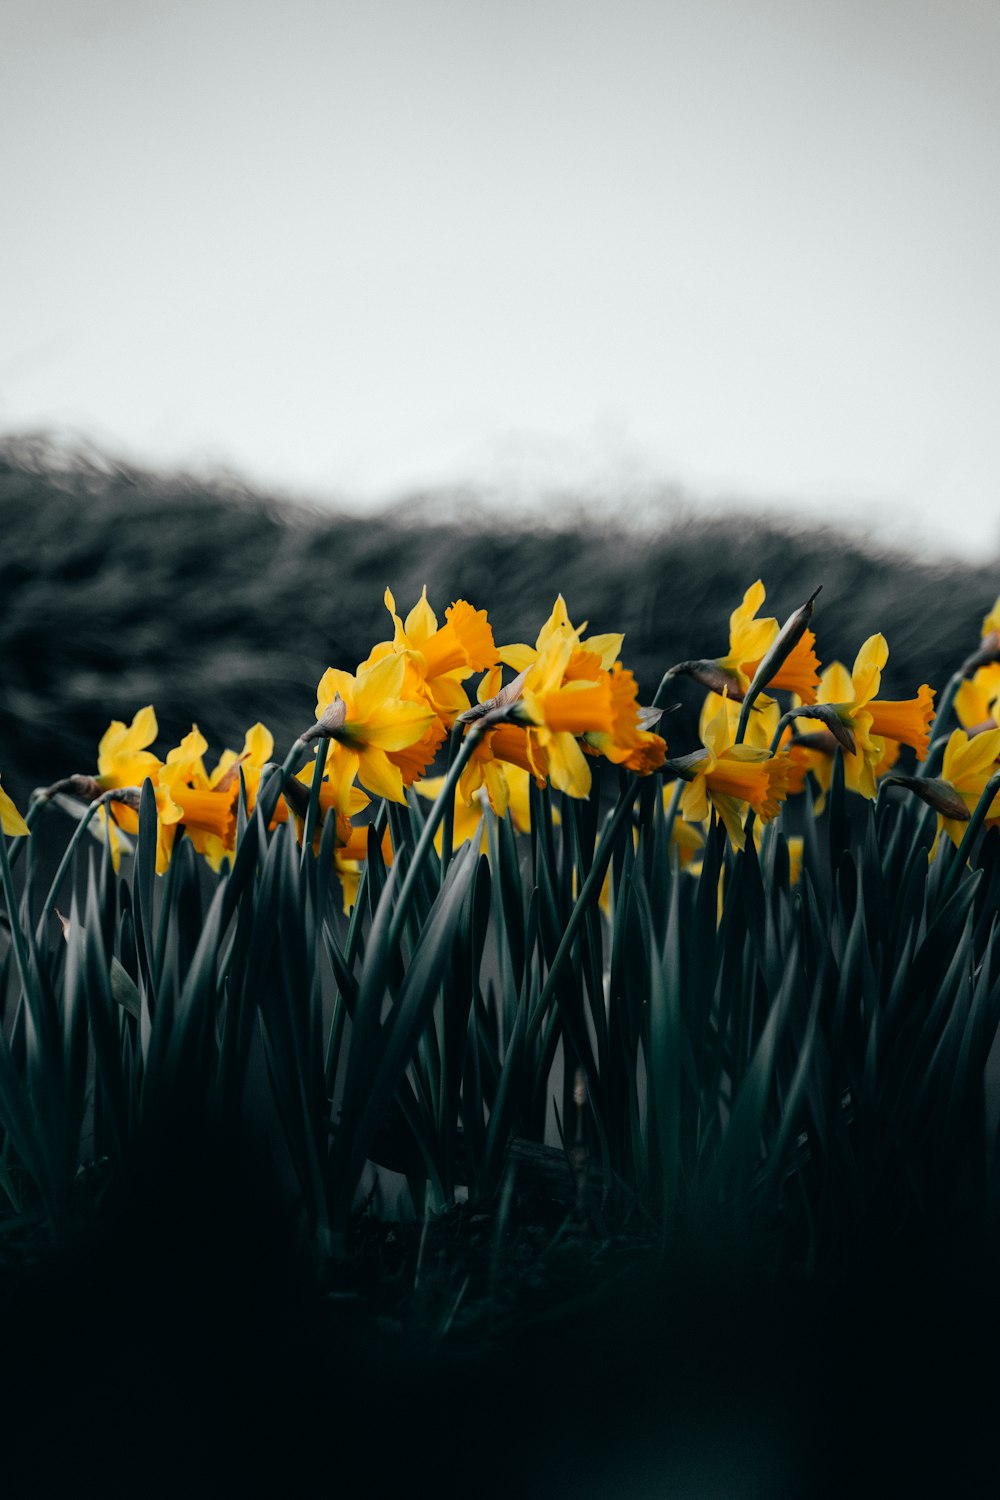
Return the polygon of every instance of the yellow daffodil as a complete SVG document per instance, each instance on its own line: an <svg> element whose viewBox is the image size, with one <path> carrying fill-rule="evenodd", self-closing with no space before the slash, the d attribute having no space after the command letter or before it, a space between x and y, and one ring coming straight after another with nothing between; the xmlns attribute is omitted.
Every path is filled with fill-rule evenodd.
<svg viewBox="0 0 1000 1500"><path fill-rule="evenodd" d="M0 827L5 835L13 837L30 835L30 829L19 812L10 796L0 787Z"/></svg>
<svg viewBox="0 0 1000 1500"><path fill-rule="evenodd" d="M853 753L845 753L845 772L849 772L852 786L865 797L875 798L875 769L884 757L884 745L872 737L873 716L869 706L879 690L882 670L888 660L888 646L882 634L875 634L865 641L857 654L849 682L842 668L839 674L832 671L826 685L828 691L844 695L825 699L851 737L855 748Z"/></svg>
<svg viewBox="0 0 1000 1500"><path fill-rule="evenodd" d="M873 668L879 677L889 651L880 635L864 643L851 675L840 662L831 662L821 674L817 702L839 709L838 716L851 733L856 746L853 754L842 748L847 789L872 797L876 782L896 764L902 743L914 748L919 759L926 758L935 691L923 683L913 699L896 701L864 696L871 690ZM802 744L791 746L790 754L813 771L824 793L815 806L820 812L831 782L836 740L829 732L811 733L801 733Z"/></svg>
<svg viewBox="0 0 1000 1500"><path fill-rule="evenodd" d="M610 673L598 668L598 678L579 677L565 682L567 668L577 643L573 634L555 640L540 653L526 671L519 709L528 728L528 758L536 774L543 771L554 788L576 798L588 797L591 785L591 772L579 741L585 733L613 735L614 719Z"/></svg>
<svg viewBox="0 0 1000 1500"><path fill-rule="evenodd" d="M998 596L990 610L983 619L980 636L984 639L993 632L1000 632L1000 596Z"/></svg>
<svg viewBox="0 0 1000 1500"><path fill-rule="evenodd" d="M361 666L359 673L391 654L405 657L407 671L399 695L405 698L425 700L442 722L441 739L458 715L469 708L469 700L461 684L475 672L489 670L498 660L497 650L486 611L476 609L465 600L458 599L445 610L445 625L439 627L437 617L428 602L424 586L421 597L403 621L396 612L395 600L390 590L386 588L384 600L394 623L394 641L380 643Z"/></svg>
<svg viewBox="0 0 1000 1500"><path fill-rule="evenodd" d="M987 783L996 770L1000 749L1000 727L971 737L959 728L953 731L945 748L939 780L956 792L971 814L982 796ZM938 811L938 833L932 855L935 851L940 833L944 831L956 847L960 845L967 822ZM1000 795L987 812L986 827L996 827L1000 822Z"/></svg>
<svg viewBox="0 0 1000 1500"><path fill-rule="evenodd" d="M745 593L742 602L730 615L730 639L728 655L717 659L717 665L736 679L742 691L746 691L761 661L779 633L780 626L776 618L757 619L757 612L766 598L763 582L758 579ZM815 634L807 629L768 684L770 688L787 690L797 693L804 703L815 702L819 663L814 651Z"/></svg>
<svg viewBox="0 0 1000 1500"><path fill-rule="evenodd" d="M930 736L930 724L933 717L935 691L927 684L921 684L915 698L900 701L872 699L867 706L872 719L871 734L880 738L909 746L915 750L919 761L926 758Z"/></svg>
<svg viewBox="0 0 1000 1500"><path fill-rule="evenodd" d="M956 693L954 701L955 712L961 726L968 731L979 730L1000 723L1000 662L992 662L979 667L971 678L963 680Z"/></svg>
<svg viewBox="0 0 1000 1500"><path fill-rule="evenodd" d="M666 743L659 735L641 727L641 713L638 702L636 681L632 672L622 667L621 662L614 662L610 670L610 686L612 705L612 728L610 732L589 731L583 735L584 747L638 774L649 774L663 764L666 753Z"/></svg>
<svg viewBox="0 0 1000 1500"><path fill-rule="evenodd" d="M519 674L534 664L541 654L567 641L571 642L573 649L569 656L596 658L591 667L609 670L620 654L624 638L621 633L601 634L581 639L581 633L586 627L586 623L577 628L570 623L564 598L560 593L556 600L551 613L539 632L534 647L523 644L514 644L499 648L499 660ZM576 675L569 667L568 676ZM592 670L581 675L594 675Z"/></svg>
<svg viewBox="0 0 1000 1500"><path fill-rule="evenodd" d="M218 870L234 846L236 825L235 810L239 779L231 773L235 756L210 776L203 763L208 741L194 725L177 747L170 751L157 776L159 825L157 869L162 873L169 862L178 823L182 823L196 850L203 855L213 869Z"/></svg>
<svg viewBox="0 0 1000 1500"><path fill-rule="evenodd" d="M140 788L147 778L155 783L162 761L147 748L156 738L158 731L157 718L151 705L137 711L128 727L122 721L113 721L103 735L98 748L98 787L102 791L135 786ZM138 830L138 814L126 805L115 804L115 819L124 831L135 834Z"/></svg>
<svg viewBox="0 0 1000 1500"><path fill-rule="evenodd" d="M695 764L695 774L681 793L680 810L684 818L696 823L705 821L712 806L724 824L733 847L743 849L745 845L744 821L747 807L752 807L759 821L766 822L776 817L788 793L789 761L785 752L771 757L768 749L744 744L733 746L727 713L724 707L705 727L704 756Z"/></svg>
<svg viewBox="0 0 1000 1500"><path fill-rule="evenodd" d="M324 726L324 734L344 747L355 760L352 772L372 794L404 803L406 779L400 766L390 759L390 753L408 750L427 736L436 717L435 711L425 699L402 697L407 664L404 654L392 653L359 670L357 676L329 667L319 683L316 709L317 725Z"/></svg>

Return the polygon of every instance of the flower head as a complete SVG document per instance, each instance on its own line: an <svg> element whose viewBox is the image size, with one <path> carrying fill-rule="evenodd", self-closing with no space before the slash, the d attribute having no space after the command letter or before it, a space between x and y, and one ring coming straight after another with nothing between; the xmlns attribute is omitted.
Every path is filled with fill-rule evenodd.
<svg viewBox="0 0 1000 1500"><path fill-rule="evenodd" d="M342 745L354 759L351 780L355 774L372 794L405 803L403 769L390 758L393 753L408 751L427 736L437 715L426 699L402 697L407 666L404 654L390 653L353 674L331 668L324 673L317 690L316 725L302 740L327 736ZM405 767L414 779L418 757Z"/></svg>
<svg viewBox="0 0 1000 1500"><path fill-rule="evenodd" d="M747 806L752 807L759 821L766 822L776 817L788 793L790 768L787 753L772 756L767 748L744 744L734 745L727 714L724 707L705 727L704 754L697 760L692 759L693 775L681 794L680 811L688 821L702 822L713 807L724 824L733 847L743 849L745 845L744 820Z"/></svg>
<svg viewBox="0 0 1000 1500"><path fill-rule="evenodd" d="M741 690L745 693L758 667L779 634L780 627L776 617L757 619L757 612L764 602L766 589L759 579L746 590L742 602L731 614L729 652L717 660L717 666L737 679ZM819 663L814 651L815 635L810 629L806 629L768 684L772 688L789 690L797 693L803 702L814 703L818 676Z"/></svg>
<svg viewBox="0 0 1000 1500"><path fill-rule="evenodd" d="M406 669L400 697L425 700L442 722L442 734L471 705L461 684L474 672L487 670L498 662L498 655L487 613L460 599L447 606L444 625L440 626L428 601L425 585L420 598L403 621L397 613L394 597L389 589L385 590L384 601L393 619L394 631L393 641L379 643L359 669L359 673L392 654L405 658Z"/></svg>

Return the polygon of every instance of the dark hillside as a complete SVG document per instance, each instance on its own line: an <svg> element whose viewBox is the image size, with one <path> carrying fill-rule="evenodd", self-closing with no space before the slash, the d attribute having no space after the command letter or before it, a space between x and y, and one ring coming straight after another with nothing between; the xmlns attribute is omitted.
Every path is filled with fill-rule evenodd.
<svg viewBox="0 0 1000 1500"><path fill-rule="evenodd" d="M233 483L150 473L24 439L0 445L0 768L7 788L22 802L31 787L94 764L97 740L108 722L153 701L161 723L161 752L196 720L215 750L240 741L245 728L259 717L273 729L279 749L312 718L316 682L327 664L352 669L389 625L381 594L390 585L404 614L425 582L437 612L459 595L489 609L498 641L532 639L560 589L575 620L589 619L594 630L625 630L625 656L648 700L664 668L685 657L724 653L727 616L755 576L765 578L769 612L782 617L822 582L816 624L820 657L851 660L863 637L880 628L891 643L885 695L907 696L925 679L938 687L976 642L981 618L1000 588L998 569L916 563L834 530L803 531L733 519L697 523L665 509L662 528L641 533L587 517L577 531L514 528L470 509L468 526L435 523L433 496L363 521L270 499ZM674 714L666 732L678 749L690 748L691 717ZM679 690L689 710L697 695Z"/></svg>

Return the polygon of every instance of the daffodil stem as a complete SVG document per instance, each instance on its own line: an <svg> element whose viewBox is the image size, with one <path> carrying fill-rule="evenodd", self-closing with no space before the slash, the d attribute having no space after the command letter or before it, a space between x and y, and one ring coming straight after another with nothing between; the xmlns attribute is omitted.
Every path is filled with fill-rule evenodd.
<svg viewBox="0 0 1000 1500"><path fill-rule="evenodd" d="M455 791L462 771L489 725L485 718L470 725L447 773L438 796L431 806L401 887L389 928L386 951L392 952L398 946L409 909L424 864L432 847L435 834L449 804L453 807Z"/></svg>
<svg viewBox="0 0 1000 1500"><path fill-rule="evenodd" d="M445 805L442 828L442 845L440 861L440 879L443 886L453 852L455 799L453 795ZM448 755L448 769L450 769L461 746L461 726L455 725L449 738Z"/></svg>
<svg viewBox="0 0 1000 1500"><path fill-rule="evenodd" d="M665 830L668 847L671 839L679 808L681 797L686 784L682 778L678 778L675 782L669 803L665 815Z"/></svg>
<svg viewBox="0 0 1000 1500"><path fill-rule="evenodd" d="M301 739L295 740L280 767L276 771L272 771L260 788L256 805L260 811L266 828L273 818L282 792L287 782L297 769L308 748L308 742Z"/></svg>
<svg viewBox="0 0 1000 1500"><path fill-rule="evenodd" d="M742 745L749 723L749 716L761 688L754 681L748 689L741 706L740 714L734 739L734 745Z"/></svg>
<svg viewBox="0 0 1000 1500"><path fill-rule="evenodd" d="M32 793L24 819L29 829L33 829L34 825L42 811L51 804L50 798L46 795L36 793ZM9 852L9 863L12 870L17 863L23 850L28 845L28 840L19 836L13 843L13 847Z"/></svg>
<svg viewBox="0 0 1000 1500"><path fill-rule="evenodd" d="M48 912L53 909L63 880L70 866L77 848L100 806L107 806L108 793L90 803L77 825L67 845L43 904L39 926L40 931Z"/></svg>
<svg viewBox="0 0 1000 1500"><path fill-rule="evenodd" d="M322 739L317 744L315 767L309 793L309 797L303 829L301 857L301 864L305 863L307 850L311 850L319 815L321 785L324 773L329 744L328 740Z"/></svg>
<svg viewBox="0 0 1000 1500"><path fill-rule="evenodd" d="M771 756L775 756L782 736L787 728L794 724L801 711L797 709L790 709L780 717L770 744L769 752Z"/></svg>
<svg viewBox="0 0 1000 1500"><path fill-rule="evenodd" d="M659 708L663 707L663 703L669 683L672 681L675 674L675 668L670 668L662 677L652 701L651 707L655 708Z"/></svg>
<svg viewBox="0 0 1000 1500"><path fill-rule="evenodd" d="M1000 787L1000 770L988 780L967 824L955 858L943 881L940 899L942 905L949 899L971 854L976 839L985 821L989 809Z"/></svg>
<svg viewBox="0 0 1000 1500"><path fill-rule="evenodd" d="M575 903L526 1030L526 1041L529 1045L538 1034L552 999L557 980L570 955L587 912L599 894L620 830L630 817L632 808L643 783L636 777L631 785L623 789L606 825L594 855L593 862Z"/></svg>

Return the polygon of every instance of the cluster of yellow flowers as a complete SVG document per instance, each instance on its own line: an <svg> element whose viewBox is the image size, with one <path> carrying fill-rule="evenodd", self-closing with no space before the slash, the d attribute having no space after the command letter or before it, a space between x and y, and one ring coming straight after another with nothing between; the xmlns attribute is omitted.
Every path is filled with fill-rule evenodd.
<svg viewBox="0 0 1000 1500"><path fill-rule="evenodd" d="M320 820L336 817L336 864L350 905L367 847L367 827L353 824L373 796L405 803L407 787L432 796L439 782L424 777L450 731L482 720L459 786L459 839L473 813L478 824L484 801L501 817L510 810L518 827L528 826L528 780L585 798L592 784L588 756L600 755L644 775L664 764L666 742L644 726L659 717L639 708L635 679L619 660L622 635L582 636L586 626L573 627L560 596L532 647L521 643L498 648L486 613L461 599L450 605L440 626L424 592L403 620L388 589L384 598L393 623L392 639L380 641L353 674L329 667L317 686L316 723L299 738L303 747L327 740L319 794ZM154 709L146 706L128 724L113 721L99 743L97 777L75 778L77 791L95 797L152 783L158 812L157 870L166 871L179 827L215 870L234 852L241 772L251 813L274 748L273 735L259 722L248 731L241 751L226 750L211 772L205 766L206 741L196 726L161 760L150 748L159 733ZM314 757L286 782L271 824L293 818L301 839L308 799L318 762ZM137 797L109 802L113 848L117 849L115 830L138 831ZM482 674L474 707L463 685L476 673ZM517 675L503 686L504 665Z"/></svg>
<svg viewBox="0 0 1000 1500"><path fill-rule="evenodd" d="M330 667L317 685L316 723L295 742L305 756L322 739L327 750L287 777L271 825L293 818L302 838L310 790L320 764L319 822L336 819L336 863L349 907L367 848L368 828L355 822L374 796L405 803L408 788L437 797L444 779L425 776L450 732L471 735L456 791L454 838L472 838L487 807L522 830L528 826L530 781L580 799L591 792L591 759L597 755L642 776L657 772L676 779L674 836L685 858L697 851L714 808L735 847L744 848L749 809L757 826L770 822L811 773L825 797L838 747L843 755L847 787L874 798L880 778L890 774L938 808L939 826L956 844L1000 757L1000 600L983 622L983 647L954 682L954 709L960 723L946 743L940 774L919 779L893 773L902 745L910 746L922 763L928 755L935 691L925 683L906 701L878 698L889 647L880 633L863 642L850 671L836 660L821 668L805 614L787 640L775 618L759 617L766 590L758 579L731 615L728 650L717 658L679 664L663 680L685 673L708 687L700 718L700 749L668 761L666 741L654 730L661 710L640 708L634 676L621 662L621 634L583 635L587 625L573 626L561 595L533 644L496 645L487 614L461 599L449 606L440 625L425 592L403 620L388 588L384 598L394 629L352 673ZM154 709L146 706L127 724L113 721L99 743L97 776L73 778L93 800L121 790L124 799L108 802L109 836L137 830L137 788L151 781L158 812L157 869L166 870L179 827L216 870L234 851L241 777L251 813L273 752L273 735L259 722L248 731L241 751L226 750L211 772L205 766L206 741L196 726L162 760L150 748L159 733ZM29 831L1 787L0 812L7 835ZM786 708L758 689L789 694ZM468 696L467 683L481 673L474 704ZM750 687L763 661L765 681ZM802 733L800 720L818 725Z"/></svg>

